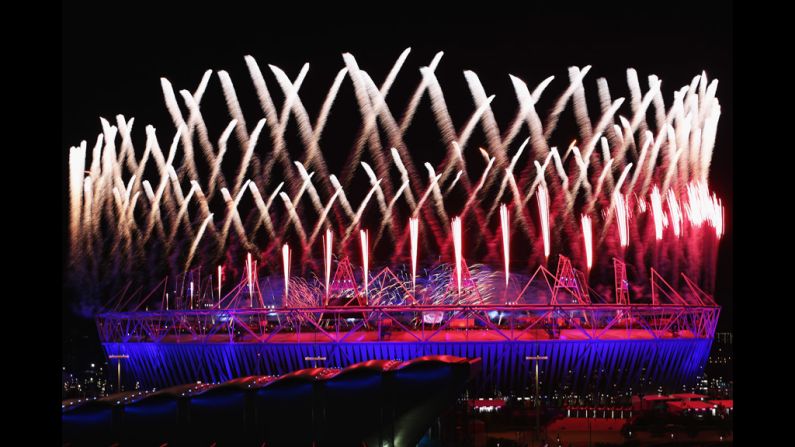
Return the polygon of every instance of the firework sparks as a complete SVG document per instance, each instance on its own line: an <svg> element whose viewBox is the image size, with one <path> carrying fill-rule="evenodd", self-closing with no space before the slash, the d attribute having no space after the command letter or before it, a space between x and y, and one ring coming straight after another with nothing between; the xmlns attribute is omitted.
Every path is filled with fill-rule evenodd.
<svg viewBox="0 0 795 447"><path fill-rule="evenodd" d="M716 237L721 238L723 231L723 208L721 202L713 192L712 196L706 186L703 182L690 183L687 188L687 200L684 206L686 215L691 225L696 227L700 227L706 224L714 228Z"/></svg>
<svg viewBox="0 0 795 447"><path fill-rule="evenodd" d="M545 260L549 259L550 251L549 204L549 196L546 188L542 185L539 185L537 192L537 197L539 212L539 216L541 223L543 243L544 245L544 252Z"/></svg>
<svg viewBox="0 0 795 447"><path fill-rule="evenodd" d="M289 292L290 263L290 249L288 244L284 244L282 247L282 252L283 268L285 289L284 296L285 302L288 302Z"/></svg>
<svg viewBox="0 0 795 447"><path fill-rule="evenodd" d="M652 215L654 220L656 241L662 240L664 227L667 225L667 219L663 211L662 204L662 198L658 187L656 185L651 192Z"/></svg>
<svg viewBox="0 0 795 447"><path fill-rule="evenodd" d="M617 190L614 195L616 214L617 222L619 233L620 246L624 249L629 245L629 235L628 224L629 218L625 195L620 194Z"/></svg>
<svg viewBox="0 0 795 447"><path fill-rule="evenodd" d="M460 217L454 217L451 222L453 236L455 257L456 283L459 296L461 292L462 280L462 234Z"/></svg>
<svg viewBox="0 0 795 447"><path fill-rule="evenodd" d="M501 225L504 261L505 275L505 281L506 289L509 283L510 267L509 263L510 261L510 241L509 218L509 213L506 205L502 204L500 208Z"/></svg>
<svg viewBox="0 0 795 447"><path fill-rule="evenodd" d="M250 307L253 307L253 271L252 258L250 252L247 255L247 273L248 287L250 302Z"/></svg>
<svg viewBox="0 0 795 447"><path fill-rule="evenodd" d="M418 246L419 222L418 218L414 217L409 219L410 233L411 244L410 248L411 252L412 284L412 293L416 296L416 275L418 251Z"/></svg>
<svg viewBox="0 0 795 447"><path fill-rule="evenodd" d="M220 302L222 295L222 267L220 264L217 269L218 295L219 302Z"/></svg>
<svg viewBox="0 0 795 447"><path fill-rule="evenodd" d="M582 231L584 245L586 256L586 263L588 271L592 268L593 262L593 246L592 227L592 223L591 218L587 215L582 215L581 219Z"/></svg>
<svg viewBox="0 0 795 447"><path fill-rule="evenodd" d="M133 147L132 120L118 115L115 126L104 120L92 151L84 141L69 151L69 225L72 277L86 284L110 284L138 271L154 277L165 272L178 276L191 269L215 265L222 259L245 261L252 306L256 268L251 253L270 260L290 234L295 233L302 274L320 267L311 254L322 229L325 284L295 286L287 300L308 304L331 292L332 230L338 233L338 255L354 258L357 244L347 242L353 231L364 226L380 225L372 243L360 232L366 296L380 301L369 282L370 256L388 250L393 260L405 255L406 238L411 243L411 288L416 294L420 219L429 231L422 239L426 254L447 252L452 241L456 254L456 283L460 293L463 270L461 219L454 219L452 236L443 225L453 213L476 224L476 233L469 237L467 251L471 260L499 258L498 230L487 227L504 194L511 194L516 205L511 216L504 204L500 208L505 287L511 282L510 256L536 258L539 244L510 248L510 237L537 240L540 230L545 263L551 254L551 224L555 225L556 251L580 252L576 218L580 216L588 269L609 266L604 237L615 232L611 219L617 219L620 247L625 251L632 236L636 270L645 271L650 260L668 279L680 276L675 262L668 268L653 261L659 255L688 258L688 273L700 273L702 283L709 283L716 256L694 252L701 238L720 239L725 231L725 206L707 184L720 109L714 80L707 89L703 76L674 93L673 104L664 104L660 80L652 74L647 91L642 91L635 70L628 70L631 98L610 99L606 80L598 80L601 116L589 116L585 95L587 67L569 67L569 85L546 117L539 116L538 100L554 78L549 76L531 92L523 80L510 76L519 103L513 121L501 131L491 107L496 101L473 71L464 74L476 106L465 123L454 123L445 103L445 93L434 73L441 53L422 72L422 79L405 111L391 110L385 98L409 52L405 51L379 88L350 54L346 54L317 118L311 121L298 93L309 67L304 64L294 82L278 67L270 66L285 97L279 111L254 60L247 56L246 63L267 120L259 119L250 133L228 72L217 72L231 118L214 147L198 106L213 73L206 72L195 95L161 80L167 108L175 125L162 146L153 126L147 126L142 155ZM352 82L362 120L358 138L339 179L329 171L321 147L321 137L343 82ZM448 156L438 165L414 159L405 142L426 93ZM569 102L573 103L579 136L561 157L550 138ZM228 145L238 144L241 156L233 170L220 169ZM300 147L288 147L287 129L298 129ZM530 218L525 206L536 195L539 220ZM351 188L355 175L370 183L369 191ZM532 136L520 145L511 144L526 126ZM647 107L656 109L655 122L646 122ZM181 96L190 115L184 119L178 101ZM221 299L223 272L218 270L218 294ZM397 225L409 216L408 233ZM463 209L454 200L459 195L466 197ZM666 227L672 226L675 237L665 238ZM428 177L418 174L417 166L425 166ZM603 216L594 228L590 216ZM271 206L278 195L285 206ZM300 163L289 155L303 152ZM487 141L469 141L482 133ZM654 240L645 236L653 224ZM193 152L196 137L202 150ZM518 146L511 160L505 156ZM382 134L390 146L381 146ZM469 149L483 145L478 154ZM511 233L511 218L518 224ZM383 157L388 147L393 157Z"/></svg>
<svg viewBox="0 0 795 447"><path fill-rule="evenodd" d="M330 286L331 266L332 251L333 235L330 229L327 229L324 238L323 236L323 241L325 273L325 283L326 299L328 299Z"/></svg>
<svg viewBox="0 0 795 447"><path fill-rule="evenodd" d="M676 237L680 236L682 229L683 217L679 203L677 198L672 189L668 189L667 199L671 220L671 224L673 227L674 233Z"/></svg>
<svg viewBox="0 0 795 447"><path fill-rule="evenodd" d="M369 234L367 230L360 230L361 248L362 258L363 274L363 278L365 299L367 299L368 295L369 271L368 273L369 263L369 255L368 240Z"/></svg>

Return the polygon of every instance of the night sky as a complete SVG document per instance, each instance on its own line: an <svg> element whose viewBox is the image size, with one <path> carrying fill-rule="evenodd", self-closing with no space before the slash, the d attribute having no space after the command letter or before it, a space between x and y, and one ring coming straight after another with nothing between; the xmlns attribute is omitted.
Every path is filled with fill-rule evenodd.
<svg viewBox="0 0 795 447"><path fill-rule="evenodd" d="M719 78L718 96L722 108L711 174L711 187L723 198L727 211L727 235L721 244L716 299L723 307L719 330L732 328L732 116L732 4L709 8L695 2L653 3L654 10L642 11L638 7L601 2L585 9L548 2L490 12L477 8L461 11L408 11L401 2L383 5L369 16L366 9L330 9L312 11L305 1L292 10L270 7L258 9L225 1L206 6L198 4L168 10L160 4L108 2L99 8L71 2L63 8L62 63L62 95L63 235L66 248L67 168L68 148L86 138L90 147L100 130L99 116L112 119L118 114L136 118L136 128L140 131L149 123L161 130L161 138L174 130L163 101L159 77L166 77L178 88L195 89L205 69L228 70L243 104L251 102L252 112L246 114L250 128L260 115L243 57L251 54L263 68L270 63L280 67L293 78L305 61L310 63L309 73L300 94L312 117L336 73L343 65L341 54L349 51L379 84L400 53L409 46L413 49L398 78L408 80L403 88L397 84L390 97L406 97L419 80L418 67L427 64L438 50L445 53L437 72L456 124L474 109L462 73L466 69L476 71L489 94L496 94L497 99L515 97L507 74L514 74L533 86L549 75L564 79L567 66L594 66L586 79L586 90L595 94L595 78L606 76L615 99L626 89L626 68L636 68L645 90L645 77L651 73L660 76L667 106L673 90L690 83L691 78L706 69L709 78ZM94 322L74 316L70 309L76 293L66 288L63 307L64 341L77 337L100 352ZM223 127L228 121L218 81L214 74L201 111L216 109ZM498 123L506 123L514 110L514 101L493 104ZM592 119L598 103L588 98ZM552 87L546 94L553 97L562 91ZM451 98L449 92L466 92L459 98ZM223 129L210 128L211 138ZM455 116L456 105L461 104L461 116ZM360 117L354 114L352 122L358 125ZM573 120L567 113L560 121Z"/></svg>

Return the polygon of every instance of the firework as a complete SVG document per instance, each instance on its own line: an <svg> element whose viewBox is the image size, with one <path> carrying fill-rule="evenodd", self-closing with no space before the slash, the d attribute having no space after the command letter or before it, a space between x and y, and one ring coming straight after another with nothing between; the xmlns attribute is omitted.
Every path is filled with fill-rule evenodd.
<svg viewBox="0 0 795 447"><path fill-rule="evenodd" d="M509 220L509 214L506 205L502 204L500 208L501 225L503 248L506 289L509 283L510 267L509 263L510 257L510 243Z"/></svg>
<svg viewBox="0 0 795 447"><path fill-rule="evenodd" d="M416 272L417 268L418 246L418 239L419 231L418 222L419 224L418 218L412 218L409 220L410 228L411 250L411 258L412 280L412 293L416 296Z"/></svg>
<svg viewBox="0 0 795 447"><path fill-rule="evenodd" d="M582 215L581 219L582 231L584 247L586 255L586 265L589 272L592 267L593 263L593 247L592 226L592 222L590 217L586 215Z"/></svg>
<svg viewBox="0 0 795 447"><path fill-rule="evenodd" d="M285 302L287 301L289 294L289 289L290 267L290 249L288 244L284 244L282 248L283 269L284 275L285 293L284 291Z"/></svg>
<svg viewBox="0 0 795 447"><path fill-rule="evenodd" d="M466 241L467 256L474 261L498 259L501 238L506 288L511 278L509 261L513 255L514 270L535 269L537 245L520 244L510 250L510 239L536 241L541 234L545 264L553 252L576 257L586 240L586 266L602 273L610 268L615 218L622 252L637 272L646 272L659 252L669 254L675 262L655 266L659 274L673 281L680 276L676 260L687 255L687 269L710 285L716 256L697 250L701 241L716 249L725 231L725 206L709 188L708 176L721 107L715 95L717 83L702 74L674 93L672 103L665 104L660 79L650 75L648 91L642 91L635 70L628 70L629 98L610 98L606 80L599 79L600 104L591 118L584 93L591 67L570 67L567 82L549 76L533 88L516 76L510 76L518 106L509 125L500 126L491 108L497 101L473 71L463 73L475 106L465 122L455 123L447 108L443 84L435 73L441 53L420 70L422 79L404 110L395 110L388 90L409 58L409 50L402 53L382 84L377 85L350 54L346 54L316 117L310 117L298 91L309 70L305 64L294 81L280 68L270 65L264 74L251 56L245 59L265 117L244 116L228 72L217 73L231 118L216 141L200 113L203 92L213 84L212 72L206 72L196 93L160 81L175 128L159 135L152 126L145 126L145 141L137 143L130 118L117 115L115 124L101 119L102 132L91 149L85 141L69 150L69 190L70 278L88 295L108 296L134 278L180 277L227 260L246 267L241 277L253 295L258 270L264 262L270 272L278 268L278 253L288 241L300 262L296 265L301 275L324 270L326 296L330 290L332 249L342 259L356 257L355 229L377 226L374 239L361 239L363 268L367 277L375 253L390 253L389 265L411 262L411 292L416 293L419 243L429 259L449 252L451 243L456 253L456 286L461 291L463 226L474 229ZM322 143L323 132L333 125L332 110L345 82L351 82L362 122L342 172L330 173ZM442 141L435 149L446 155L437 165L414 159L407 144L415 115L427 103ZM572 101L579 137L555 142L553 134L568 103ZM532 219L526 205L536 195L538 219ZM322 258L316 260L317 240L324 228ZM502 201L509 195L515 206L511 217ZM241 157L233 164L226 154L239 149ZM499 230L490 217L500 205ZM556 86L564 91L557 99L546 93ZM298 146L290 145L292 128L297 128ZM270 92L276 89L285 100L278 105ZM453 212L459 217L450 228L445 224ZM529 135L521 144L516 140L525 128ZM333 248L332 231L338 232L338 245ZM374 293L365 277L365 294ZM220 300L222 277L218 271L218 292ZM462 208L455 197L465 197ZM300 162L289 158L300 153Z"/></svg>
<svg viewBox="0 0 795 447"><path fill-rule="evenodd" d="M325 236L323 238L324 259L325 263L325 282L326 298L328 299L329 290L330 288L331 266L332 251L333 235L331 230L326 230Z"/></svg>
<svg viewBox="0 0 795 447"><path fill-rule="evenodd" d="M539 213L539 218L541 223L543 243L544 245L544 255L546 261L549 258L550 252L550 227L549 216L549 196L545 187L543 186L539 186L537 192L537 197Z"/></svg>
<svg viewBox="0 0 795 447"><path fill-rule="evenodd" d="M360 230L361 248L362 257L363 277L365 299L368 297L368 290L369 274L368 272L369 260L368 237L369 235L367 230Z"/></svg>
<svg viewBox="0 0 795 447"><path fill-rule="evenodd" d="M462 255L462 233L460 216L452 219L451 224L454 244L455 258L455 262L456 282L458 293L460 296L462 281L462 266L463 262Z"/></svg>
<svg viewBox="0 0 795 447"><path fill-rule="evenodd" d="M629 243L629 237L628 222L629 218L626 201L626 197L617 191L614 195L616 214L616 218L619 234L620 246L625 250Z"/></svg>

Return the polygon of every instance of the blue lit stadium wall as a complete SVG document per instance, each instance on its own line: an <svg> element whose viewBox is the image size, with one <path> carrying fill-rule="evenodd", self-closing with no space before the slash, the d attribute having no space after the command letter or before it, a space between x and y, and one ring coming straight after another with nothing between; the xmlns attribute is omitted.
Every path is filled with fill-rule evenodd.
<svg viewBox="0 0 795 447"><path fill-rule="evenodd" d="M485 390L519 391L531 386L532 366L524 357L539 355L548 356L550 360L540 362L540 378L544 391L565 390L576 392L655 389L662 385L666 391L678 390L693 383L703 369L712 343L712 338L676 338L651 340L624 340L500 342L443 342L409 343L400 342L312 343L103 343L108 355L127 354L129 358L123 360L123 380L130 386L135 379L144 388L162 387L198 381L219 382L250 375L279 375L315 365L305 357L327 357L326 362L318 362L317 366L342 367L370 359L407 360L426 355L449 355L482 359L483 368L477 386Z"/></svg>

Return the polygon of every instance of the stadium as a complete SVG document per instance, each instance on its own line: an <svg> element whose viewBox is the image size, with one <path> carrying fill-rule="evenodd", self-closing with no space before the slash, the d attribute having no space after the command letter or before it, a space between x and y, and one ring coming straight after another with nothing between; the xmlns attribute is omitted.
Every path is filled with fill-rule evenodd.
<svg viewBox="0 0 795 447"><path fill-rule="evenodd" d="M264 117L252 127L246 121L228 72L217 72L231 120L216 142L212 141L199 106L213 73L206 71L196 91L176 90L165 77L161 81L166 105L177 130L171 142L160 142L153 126L147 126L145 151L134 146L133 120L119 115L113 125L107 119L92 151L84 140L69 155L71 280L88 297L102 296L103 305L94 315L103 348L118 367L126 387L159 388L188 383L219 383L246 376L279 375L310 367L342 368L368 360L404 361L434 355L482 359L482 367L472 386L481 393L528 390L536 360L545 393L581 393L623 390L679 390L695 381L707 358L721 310L712 297L718 246L724 230L722 202L708 188L708 174L720 109L715 93L718 84L703 73L676 93L666 109L657 76L649 75L648 91L641 91L636 70L627 70L629 115L623 98L612 99L604 79L597 80L600 117L589 119L583 80L592 67L570 67L564 93L549 105L550 113L543 121L538 111L552 75L531 90L519 77L510 76L518 104L513 121L499 128L483 85L473 71L463 72L474 104L468 119L456 125L435 72L442 53L420 69L421 80L401 114L385 97L410 53L403 52L380 87L349 53L313 121L298 94L308 63L293 82L279 67L269 65L276 87L250 56L245 58ZM321 148L321 137L342 85L353 92L362 121L352 149L338 160ZM428 103L439 134L428 142L445 156L440 162L416 164L407 143L415 112ZM578 139L555 146L553 132L569 103L576 119ZM231 164L223 156L234 151L233 133L241 156ZM275 103L275 87L284 95L280 109Z"/></svg>
<svg viewBox="0 0 795 447"><path fill-rule="evenodd" d="M581 283L582 273L572 268L569 260L561 255L556 275L541 267L525 286L520 296L503 304L423 304L423 297L416 298L388 268L370 278L368 297L362 292L348 262L342 260L331 284L325 307L287 307L267 303L258 286L252 294L244 281L221 302L211 304L197 300L193 308L152 311L111 312L98 315L97 324L105 349L110 357L124 356L125 369L146 388L167 386L198 381L214 383L252 375L278 375L319 365L340 369L365 360L407 360L428 355L446 355L482 359L484 367L477 386L506 393L529 388L533 365L526 357L543 356L549 359L540 365L542 384L550 394L554 389L577 393L654 388L677 389L692 384L707 359L720 310L714 301L690 282L691 292L684 296L672 290L664 280L652 274L653 303L636 305L630 301L625 270L616 271L618 302L607 302ZM460 292L462 297L479 295L479 286L468 274ZM388 295L403 295L404 304L387 303ZM180 300L192 308L191 296ZM615 259L617 270L624 264Z"/></svg>

